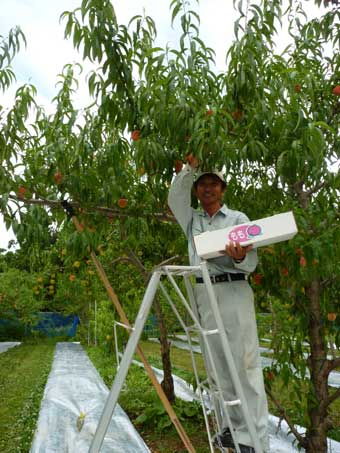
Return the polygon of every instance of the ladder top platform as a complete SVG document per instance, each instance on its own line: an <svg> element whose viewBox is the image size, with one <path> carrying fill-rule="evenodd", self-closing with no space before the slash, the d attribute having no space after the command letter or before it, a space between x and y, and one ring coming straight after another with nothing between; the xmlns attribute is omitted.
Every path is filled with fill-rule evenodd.
<svg viewBox="0 0 340 453"><path fill-rule="evenodd" d="M188 276L195 274L197 272L201 272L202 270L201 266L190 266L170 265L166 265L164 266L156 267L153 271L158 272L162 275L169 275Z"/></svg>

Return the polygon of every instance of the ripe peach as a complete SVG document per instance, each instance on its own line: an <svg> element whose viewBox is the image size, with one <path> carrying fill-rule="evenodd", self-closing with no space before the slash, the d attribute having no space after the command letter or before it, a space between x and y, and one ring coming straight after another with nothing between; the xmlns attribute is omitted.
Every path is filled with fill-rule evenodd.
<svg viewBox="0 0 340 453"><path fill-rule="evenodd" d="M183 162L180 160L176 160L175 163L175 171L177 175L182 169L183 167Z"/></svg>
<svg viewBox="0 0 340 453"><path fill-rule="evenodd" d="M20 186L18 189L18 194L17 192L18 197L23 199L24 197L25 199L26 189L24 186Z"/></svg>
<svg viewBox="0 0 340 453"><path fill-rule="evenodd" d="M258 274L254 274L253 279L255 284L260 286L262 282L263 276L262 274L256 273Z"/></svg>
<svg viewBox="0 0 340 453"><path fill-rule="evenodd" d="M267 374L267 379L271 381L273 381L275 378L275 374L272 372L270 370Z"/></svg>
<svg viewBox="0 0 340 453"><path fill-rule="evenodd" d="M140 131L138 130L134 130L131 135L131 139L134 141L138 141L140 138Z"/></svg>
<svg viewBox="0 0 340 453"><path fill-rule="evenodd" d="M59 171L54 174L54 179L57 185L59 185L62 181L63 176L61 172Z"/></svg>
<svg viewBox="0 0 340 453"><path fill-rule="evenodd" d="M332 322L336 320L337 314L338 313L335 313L331 312L327 314L327 316L328 320Z"/></svg>
<svg viewBox="0 0 340 453"><path fill-rule="evenodd" d="M340 96L340 85L337 85L333 88L332 93L335 94L333 95Z"/></svg>
<svg viewBox="0 0 340 453"><path fill-rule="evenodd" d="M244 114L240 109L236 109L236 110L232 112L232 115L233 119L239 121L237 120L242 120L244 116Z"/></svg>
<svg viewBox="0 0 340 453"><path fill-rule="evenodd" d="M125 198L120 198L117 203L120 208L126 208L127 204L127 199Z"/></svg>
<svg viewBox="0 0 340 453"><path fill-rule="evenodd" d="M300 266L305 267L306 267L307 263L307 262L304 256L301 256L300 261L299 259Z"/></svg>

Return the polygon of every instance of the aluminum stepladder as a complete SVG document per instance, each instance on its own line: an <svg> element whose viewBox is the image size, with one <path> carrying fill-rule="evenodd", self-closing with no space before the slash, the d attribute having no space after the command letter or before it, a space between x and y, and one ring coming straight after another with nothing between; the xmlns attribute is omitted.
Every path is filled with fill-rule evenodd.
<svg viewBox="0 0 340 453"><path fill-rule="evenodd" d="M202 262L200 266L164 266L156 269L153 273L146 290L133 329L126 326L130 331L130 336L120 363L90 448L89 453L99 453L110 422L138 343L148 317L156 292L160 288L175 314L184 330L188 340L198 394L201 401L208 437L211 452L215 452L213 443L204 393L210 395L218 432L222 432L222 417L227 421L235 446L236 453L241 453L228 411L229 406L237 406L241 412L253 444L256 453L263 453L254 423L249 413L248 407L235 365L210 278L206 262ZM230 402L224 400L219 377L214 363L208 339L210 335L219 335L236 398ZM206 330L201 326L196 306L193 288L189 277L201 273L203 279L216 323L216 329ZM209 358L213 376L209 376L206 381L200 383L191 341L191 333L199 334L200 342ZM166 276L177 294L178 298L185 308L191 319L192 325L187 326L175 304L161 280L161 276ZM177 276L183 277L189 302L181 290L175 279Z"/></svg>

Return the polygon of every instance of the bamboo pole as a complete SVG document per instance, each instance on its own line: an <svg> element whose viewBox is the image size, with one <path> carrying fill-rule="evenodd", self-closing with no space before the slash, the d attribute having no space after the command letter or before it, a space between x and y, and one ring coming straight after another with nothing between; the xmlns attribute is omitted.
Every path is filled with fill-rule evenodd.
<svg viewBox="0 0 340 453"><path fill-rule="evenodd" d="M172 407L156 377L141 348L138 344L136 350L140 358L163 405L176 429L188 452L195 453L195 450L190 440ZM131 326L119 301L110 283L102 266L95 253L91 250L90 254L93 262L97 270L98 274L106 289L110 298L112 301L120 317L122 323L131 328ZM72 221L77 231L82 233L82 229L76 216L72 215ZM67 207L63 207L67 210Z"/></svg>

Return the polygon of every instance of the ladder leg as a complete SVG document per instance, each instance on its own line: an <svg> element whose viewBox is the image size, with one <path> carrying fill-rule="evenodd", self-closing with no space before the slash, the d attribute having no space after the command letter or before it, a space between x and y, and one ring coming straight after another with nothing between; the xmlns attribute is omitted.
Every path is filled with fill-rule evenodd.
<svg viewBox="0 0 340 453"><path fill-rule="evenodd" d="M197 384L197 388L202 407L205 422L208 436L209 444L211 453L214 452L210 430L209 426L209 422L206 408L204 402L203 395L200 383L193 350L191 346L192 346L189 332L186 325L177 309L175 305L172 301L164 285L160 282L160 287L164 295L171 307L173 311L180 323L187 336L188 340L193 369L195 378ZM195 319L192 320L195 322Z"/></svg>
<svg viewBox="0 0 340 453"><path fill-rule="evenodd" d="M193 288L188 276L184 276L184 278L186 289L189 299L193 311L198 321L200 318L195 297ZM216 420L218 430L222 431L222 409L220 405L219 400L214 393L210 396L213 404ZM203 359L206 371L208 368L206 359L206 355L203 353L205 348L204 344L205 340L204 336L199 332L199 341L203 355ZM207 373L207 377L210 389L212 387L211 376L210 378L209 373Z"/></svg>
<svg viewBox="0 0 340 453"><path fill-rule="evenodd" d="M110 422L129 368L141 334L142 332L148 315L159 284L160 276L160 272L154 272L149 283L142 302L131 334L128 342L113 384L105 405L95 434L90 447L89 453L97 453L99 452Z"/></svg>
<svg viewBox="0 0 340 453"><path fill-rule="evenodd" d="M231 378L236 394L241 401L241 405L240 407L251 438L253 442L256 453L263 453L263 451L256 431L254 422L250 415L247 402L242 388L227 337L223 324L217 302L210 278L206 263L204 261L201 265L202 275L206 288L211 306L212 312L214 316L221 341L226 360L227 361ZM236 450L238 449L236 445Z"/></svg>

